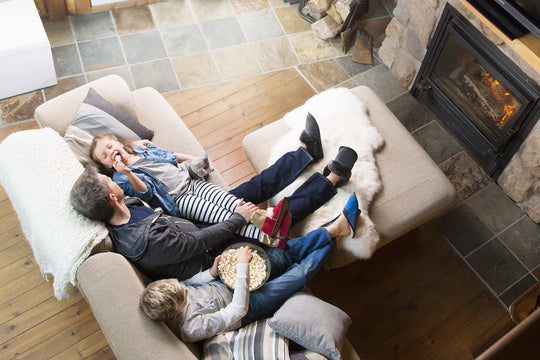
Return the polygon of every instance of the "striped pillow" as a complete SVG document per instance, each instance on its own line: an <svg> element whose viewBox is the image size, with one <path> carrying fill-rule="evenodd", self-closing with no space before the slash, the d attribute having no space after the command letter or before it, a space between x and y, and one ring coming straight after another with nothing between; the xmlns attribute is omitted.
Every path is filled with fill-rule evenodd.
<svg viewBox="0 0 540 360"><path fill-rule="evenodd" d="M248 359L289 360L288 339L278 334L269 327L267 318L250 324L237 330L231 331L217 335L205 341L203 345L203 360L212 360L235 359L235 360Z"/></svg>

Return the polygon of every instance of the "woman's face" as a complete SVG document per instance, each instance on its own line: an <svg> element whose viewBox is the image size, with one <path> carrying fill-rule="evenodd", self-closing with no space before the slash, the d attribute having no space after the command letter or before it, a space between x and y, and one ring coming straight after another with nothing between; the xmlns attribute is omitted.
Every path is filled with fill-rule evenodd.
<svg viewBox="0 0 540 360"><path fill-rule="evenodd" d="M105 137L100 139L96 141L96 145L94 151L92 155L94 159L101 163L101 164L107 168L113 168L113 164L116 163L115 156L120 155L121 159L120 161L126 164L127 158L127 153L124 149L122 143L114 139Z"/></svg>

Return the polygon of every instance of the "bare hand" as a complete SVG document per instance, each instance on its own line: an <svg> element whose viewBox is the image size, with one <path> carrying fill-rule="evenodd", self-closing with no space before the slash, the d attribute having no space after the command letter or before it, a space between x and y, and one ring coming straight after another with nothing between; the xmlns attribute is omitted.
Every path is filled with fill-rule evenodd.
<svg viewBox="0 0 540 360"><path fill-rule="evenodd" d="M129 141L128 144L133 147L138 147L144 150L148 150L149 149L147 145L148 144L155 146L152 142L147 139L143 139L141 140L137 140Z"/></svg>
<svg viewBox="0 0 540 360"><path fill-rule="evenodd" d="M131 169L127 166L121 161L116 161L115 163L114 161L113 167L115 170L125 175L128 175L130 172L131 174Z"/></svg>
<svg viewBox="0 0 540 360"><path fill-rule="evenodd" d="M238 249L237 254L237 263L242 264L246 264L250 262L252 258L252 254L251 249L247 246L242 246Z"/></svg>
<svg viewBox="0 0 540 360"><path fill-rule="evenodd" d="M250 222L251 220L252 215L259 209L256 205L250 202L246 203L243 202L243 198L242 200L241 198L235 210L235 212L236 212L243 216L246 221L246 222Z"/></svg>
<svg viewBox="0 0 540 360"><path fill-rule="evenodd" d="M209 270L210 275L212 275L215 279L218 275L218 266L219 262L221 259L221 255L218 255L214 260L214 262L212 266Z"/></svg>

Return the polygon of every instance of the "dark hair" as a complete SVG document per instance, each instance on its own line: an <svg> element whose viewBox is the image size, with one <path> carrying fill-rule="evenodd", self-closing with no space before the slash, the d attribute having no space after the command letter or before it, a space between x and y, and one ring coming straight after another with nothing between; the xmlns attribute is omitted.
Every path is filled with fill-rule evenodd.
<svg viewBox="0 0 540 360"><path fill-rule="evenodd" d="M99 178L97 169L92 166L88 166L76 181L71 190L70 195L70 200L74 209L89 218L93 220L108 222L111 218L113 214L113 209L109 201L109 195L111 191L107 184Z"/></svg>

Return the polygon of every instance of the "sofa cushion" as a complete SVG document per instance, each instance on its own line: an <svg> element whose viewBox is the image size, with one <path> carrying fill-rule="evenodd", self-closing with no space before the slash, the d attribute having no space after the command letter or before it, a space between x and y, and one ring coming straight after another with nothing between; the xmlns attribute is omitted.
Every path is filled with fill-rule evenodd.
<svg viewBox="0 0 540 360"><path fill-rule="evenodd" d="M304 347L308 350L318 353L330 359L342 359L341 351L343 347L345 339L345 334L352 322L351 318L344 312L338 308L306 292L298 292L285 302L269 321L269 326L278 333Z"/></svg>
<svg viewBox="0 0 540 360"><path fill-rule="evenodd" d="M288 343L287 339L275 332L268 324L268 319L264 319L252 323L237 330L231 331L217 335L205 341L203 345L203 359L208 360L237 359L265 359L272 360L289 359Z"/></svg>
<svg viewBox="0 0 540 360"><path fill-rule="evenodd" d="M67 128L64 138L81 163L86 165L92 162L88 152L93 138L98 135L104 133L113 133L122 140L152 139L154 132L141 124L135 119L118 107L114 105L98 94L95 89L90 88L87 96L81 104L73 122Z"/></svg>

